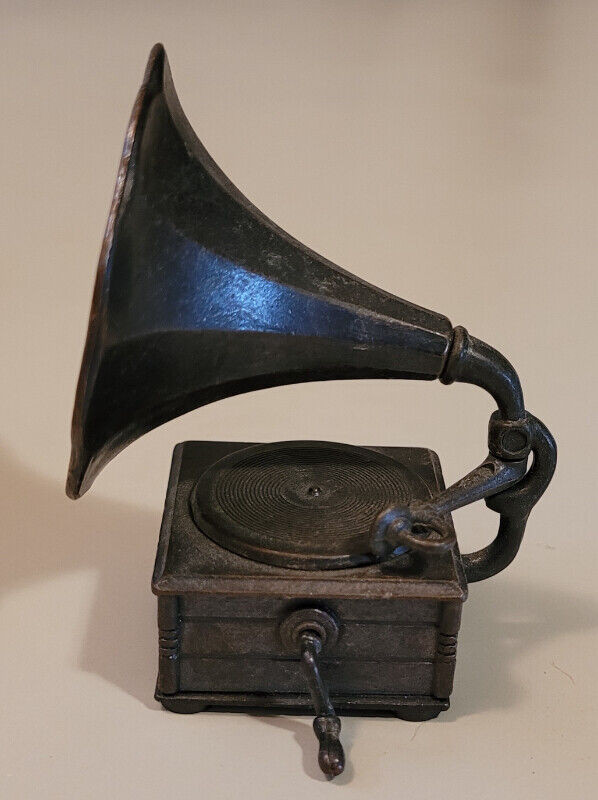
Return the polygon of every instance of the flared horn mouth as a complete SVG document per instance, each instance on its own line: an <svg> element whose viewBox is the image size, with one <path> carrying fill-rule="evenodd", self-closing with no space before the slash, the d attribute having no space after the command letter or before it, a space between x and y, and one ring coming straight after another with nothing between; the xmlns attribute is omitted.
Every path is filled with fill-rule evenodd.
<svg viewBox="0 0 598 800"><path fill-rule="evenodd" d="M246 199L214 162L193 131L179 104L163 46L153 47L127 131L100 257L72 422L72 451L66 490L72 499L83 495L98 473L120 450L151 429L197 407L236 394L289 383L352 378L436 378L441 374L452 336L451 324L445 317L404 301L363 281L310 250L274 224Z"/></svg>
<svg viewBox="0 0 598 800"><path fill-rule="evenodd" d="M84 430L85 408L97 370L105 332L104 312L109 280L109 262L116 226L120 213L132 155L138 133L144 121L149 105L156 94L162 90L168 63L164 47L161 43L156 43L150 52L143 79L133 107L127 128L121 157L118 168L115 186L99 257L82 362L77 387L72 420L71 435L72 446L65 493L72 499L77 499L87 490L106 461L100 454L91 453L85 444Z"/></svg>

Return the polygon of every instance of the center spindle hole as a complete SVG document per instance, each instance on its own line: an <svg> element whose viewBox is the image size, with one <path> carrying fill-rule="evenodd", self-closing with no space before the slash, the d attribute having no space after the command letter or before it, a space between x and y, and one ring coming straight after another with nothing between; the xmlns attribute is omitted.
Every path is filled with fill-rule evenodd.
<svg viewBox="0 0 598 800"><path fill-rule="evenodd" d="M317 486L309 486L307 490L307 492L308 496L312 497L316 497L320 495L321 493L321 488Z"/></svg>

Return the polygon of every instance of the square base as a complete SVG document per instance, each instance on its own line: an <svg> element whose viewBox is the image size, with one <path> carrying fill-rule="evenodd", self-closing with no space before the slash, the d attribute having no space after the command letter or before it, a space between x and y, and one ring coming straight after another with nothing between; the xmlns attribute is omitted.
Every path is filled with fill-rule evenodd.
<svg viewBox="0 0 598 800"><path fill-rule="evenodd" d="M297 694L218 693L181 692L171 695L164 694L156 689L155 697L166 709L175 713L190 714L206 711L229 711L270 713L272 714L313 715L313 705L309 695ZM337 713L345 716L358 715L382 716L391 715L406 721L425 721L437 717L441 711L447 710L450 704L449 700L417 695L333 695L331 701Z"/></svg>
<svg viewBox="0 0 598 800"><path fill-rule="evenodd" d="M405 719L428 719L448 707L455 664L456 642L462 604L468 591L457 549L430 560L410 555L363 567L329 570L299 570L273 566L239 556L216 544L198 529L189 510L192 487L210 464L249 444L214 442L186 442L175 449L152 587L158 598L160 657L156 698L168 709L182 713L218 708L310 711L311 703L297 659L283 650L279 634L280 622L297 607L316 607L330 611L339 623L341 635L335 646L321 658L321 672L334 704L341 711L353 713L393 713ZM430 494L444 488L438 458L432 451L420 448L370 448L400 461L418 474Z"/></svg>

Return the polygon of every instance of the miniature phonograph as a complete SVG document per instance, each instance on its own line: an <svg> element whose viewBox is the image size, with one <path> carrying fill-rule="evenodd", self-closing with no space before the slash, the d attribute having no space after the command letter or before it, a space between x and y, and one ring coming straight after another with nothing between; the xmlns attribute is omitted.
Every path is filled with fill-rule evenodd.
<svg viewBox="0 0 598 800"><path fill-rule="evenodd" d="M187 442L175 448L152 586L158 597L159 669L156 698L169 710L185 713L217 708L245 708L314 713L320 766L327 775L338 775L345 767L337 712L391 712L408 721L430 719L449 706L461 609L469 584L504 570L517 553L530 511L551 480L556 460L555 444L545 425L525 410L518 376L503 355L440 315L395 297L336 267L289 236L263 215L229 181L196 138L177 100L163 47L154 47L129 125L100 259L74 412L67 493L75 499L87 490L105 463L137 437L180 414L231 395L277 385L319 380L395 378L469 382L489 391L498 406L489 423L489 453L480 466L446 490L436 454L421 448L359 447L327 442L297 441L264 444L228 442ZM482 498L501 518L497 536L486 548L468 555L459 554L450 511Z"/></svg>

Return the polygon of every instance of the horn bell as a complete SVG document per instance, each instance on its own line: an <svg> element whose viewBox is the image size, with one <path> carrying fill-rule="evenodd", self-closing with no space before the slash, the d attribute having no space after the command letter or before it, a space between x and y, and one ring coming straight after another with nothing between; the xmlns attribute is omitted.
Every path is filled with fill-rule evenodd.
<svg viewBox="0 0 598 800"><path fill-rule="evenodd" d="M74 499L83 494L106 463L130 442L157 426L206 403L247 391L296 382L359 378L438 378L443 368L453 332L449 319L391 295L346 272L293 239L255 208L220 170L195 135L178 102L164 48L157 44L152 51L127 131L114 194L100 256L72 423L72 448L66 493Z"/></svg>

